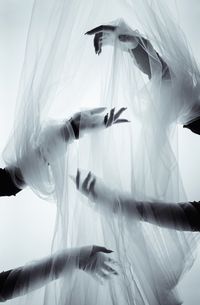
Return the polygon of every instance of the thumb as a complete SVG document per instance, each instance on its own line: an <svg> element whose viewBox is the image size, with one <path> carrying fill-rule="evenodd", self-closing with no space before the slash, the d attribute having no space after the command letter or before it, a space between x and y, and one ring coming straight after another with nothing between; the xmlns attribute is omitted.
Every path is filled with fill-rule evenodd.
<svg viewBox="0 0 200 305"><path fill-rule="evenodd" d="M104 247L100 246L94 246L92 252L99 252L108 253L112 253L113 251Z"/></svg>

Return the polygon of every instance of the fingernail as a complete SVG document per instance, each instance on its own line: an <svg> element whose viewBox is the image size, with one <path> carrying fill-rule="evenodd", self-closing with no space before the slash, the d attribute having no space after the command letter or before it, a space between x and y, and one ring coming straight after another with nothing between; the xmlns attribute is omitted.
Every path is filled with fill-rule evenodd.
<svg viewBox="0 0 200 305"><path fill-rule="evenodd" d="M111 253L115 251L107 249L107 253Z"/></svg>

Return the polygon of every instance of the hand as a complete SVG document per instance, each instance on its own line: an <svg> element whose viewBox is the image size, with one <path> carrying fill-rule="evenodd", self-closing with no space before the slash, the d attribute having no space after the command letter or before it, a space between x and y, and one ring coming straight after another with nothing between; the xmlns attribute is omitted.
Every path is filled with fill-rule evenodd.
<svg viewBox="0 0 200 305"><path fill-rule="evenodd" d="M79 190L90 199L90 200L95 201L96 198L97 200L97 195L95 187L96 181L96 176L95 176L89 172L85 179L82 181L80 181L81 174L79 169L78 168L76 178L75 180L77 189Z"/></svg>
<svg viewBox="0 0 200 305"><path fill-rule="evenodd" d="M120 208L119 192L110 188L107 186L98 178L90 172L89 172L85 178L82 178L83 174L78 170L77 169L77 174L75 179L72 175L71 177L72 179L76 184L77 189L87 197L87 198L96 203L95 208L97 208L99 212L102 212L106 214L109 212L117 214L119 212Z"/></svg>
<svg viewBox="0 0 200 305"><path fill-rule="evenodd" d="M112 275L118 275L117 271L113 268L113 265L117 263L113 259L109 258L106 254L110 254L114 251L108 249L104 247L94 245L92 246L82 247L80 248L79 261L79 268L93 276L95 279L101 282L105 279L109 279Z"/></svg>
<svg viewBox="0 0 200 305"><path fill-rule="evenodd" d="M94 35L94 39L93 44L94 42L95 53L99 55L100 54L102 50L102 46L108 45L112 45L112 47L116 41L116 45L124 51L129 51L134 48L138 45L139 39L138 33L129 28L124 22L120 22L120 24L116 26L110 25L102 25L95 28L85 33L87 35Z"/></svg>
<svg viewBox="0 0 200 305"><path fill-rule="evenodd" d="M125 108L120 108L115 114L115 108L111 109L110 112L105 115L105 116L101 114L107 108L103 107L100 107L102 108L95 108L91 110L76 113L70 120L75 136L77 139L85 132L93 131L98 129L105 128L112 126L114 124L129 122L127 119L120 119L121 114L127 109Z"/></svg>

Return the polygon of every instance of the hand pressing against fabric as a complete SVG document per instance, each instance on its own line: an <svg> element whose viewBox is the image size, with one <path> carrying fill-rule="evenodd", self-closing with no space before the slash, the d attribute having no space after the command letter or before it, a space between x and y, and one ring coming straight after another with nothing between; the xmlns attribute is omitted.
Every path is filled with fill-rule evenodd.
<svg viewBox="0 0 200 305"><path fill-rule="evenodd" d="M93 40L95 51L95 53L99 55L102 51L102 47L107 45L111 45L112 47L116 42L116 46L117 46L124 51L125 51L129 52L132 48L133 49L138 45L139 41L139 34L135 31L134 31L126 25L126 23L121 21L118 25L101 25L85 33L87 35L94 35L94 40Z"/></svg>
<svg viewBox="0 0 200 305"><path fill-rule="evenodd" d="M127 108L122 107L116 112L115 108L112 108L109 113L105 115L101 114L107 109L104 107L99 107L101 108L96 108L89 110L84 111L74 114L70 121L72 127L75 135L76 140L77 139L83 135L85 133L93 132L97 130L107 128L115 124L130 122L127 119L121 118L121 115Z"/></svg>
<svg viewBox="0 0 200 305"><path fill-rule="evenodd" d="M98 178L93 174L90 172L86 175L78 169L77 172L76 178L72 177L71 176L72 179L76 184L77 189L82 193L89 199L94 202L97 203L96 208L101 211L105 213L108 212L114 213L118 213L119 209L121 208L120 205L120 198L118 192L115 190L108 187Z"/></svg>
<svg viewBox="0 0 200 305"><path fill-rule="evenodd" d="M94 278L102 283L102 281L106 279L110 279L112 275L118 275L117 271L115 270L113 265L116 265L116 263L112 258L108 257L108 254L112 253L113 251L108 249L104 247L93 245L93 246L80 247L80 253L78 258L79 262L79 268L84 271L91 275Z"/></svg>

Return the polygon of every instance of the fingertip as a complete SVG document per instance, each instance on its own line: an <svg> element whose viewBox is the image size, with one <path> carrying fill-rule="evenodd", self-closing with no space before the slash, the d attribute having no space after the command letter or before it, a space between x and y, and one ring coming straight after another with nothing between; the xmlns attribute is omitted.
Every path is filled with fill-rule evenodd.
<svg viewBox="0 0 200 305"><path fill-rule="evenodd" d="M113 253L115 251L105 248L104 252L107 253Z"/></svg>
<svg viewBox="0 0 200 305"><path fill-rule="evenodd" d="M132 122L126 119L119 119L115 121L114 124L127 123L128 123Z"/></svg>
<svg viewBox="0 0 200 305"><path fill-rule="evenodd" d="M83 34L85 35L90 35L91 33L91 31L88 31Z"/></svg>

